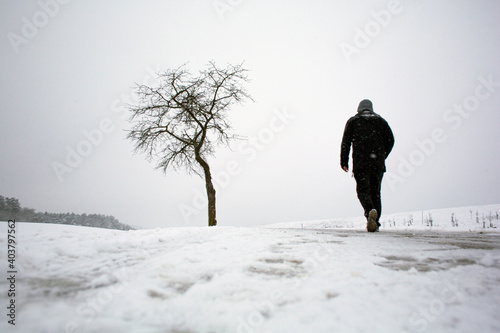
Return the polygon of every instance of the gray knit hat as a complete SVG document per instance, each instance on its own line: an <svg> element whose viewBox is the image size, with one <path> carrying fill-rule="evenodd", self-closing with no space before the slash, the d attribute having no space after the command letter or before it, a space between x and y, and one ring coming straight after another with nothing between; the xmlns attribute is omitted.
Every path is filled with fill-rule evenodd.
<svg viewBox="0 0 500 333"><path fill-rule="evenodd" d="M358 112L362 112L366 110L373 112L373 105L371 101L367 99L365 99L361 101L358 107Z"/></svg>

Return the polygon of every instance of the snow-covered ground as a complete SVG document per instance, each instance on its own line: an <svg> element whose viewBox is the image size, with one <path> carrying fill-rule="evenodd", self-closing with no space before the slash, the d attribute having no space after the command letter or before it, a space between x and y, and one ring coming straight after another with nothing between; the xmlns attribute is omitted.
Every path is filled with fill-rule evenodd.
<svg viewBox="0 0 500 333"><path fill-rule="evenodd" d="M470 231L491 231L500 227L500 204L495 205L473 206L464 207L440 209L390 214L382 214L380 221L382 225L380 230L437 230ZM295 222L279 223L268 226L280 228L339 228L343 229L348 228L364 229L366 225L366 220L362 216L353 218L312 221L305 222L301 221Z"/></svg>
<svg viewBox="0 0 500 333"><path fill-rule="evenodd" d="M384 226L379 233L366 233L362 218L324 221L296 222L249 228L223 226L120 231L48 224L20 223L16 224L16 326L8 324L7 309L10 299L7 294L10 284L7 272L7 223L0 223L0 282L1 332L170 332L174 333L271 332L500 332L500 227L497 217L500 205L431 211L419 212L383 216ZM433 220L433 227L425 226L429 212ZM458 219L458 227L452 227L451 213ZM413 225L408 226L412 214Z"/></svg>

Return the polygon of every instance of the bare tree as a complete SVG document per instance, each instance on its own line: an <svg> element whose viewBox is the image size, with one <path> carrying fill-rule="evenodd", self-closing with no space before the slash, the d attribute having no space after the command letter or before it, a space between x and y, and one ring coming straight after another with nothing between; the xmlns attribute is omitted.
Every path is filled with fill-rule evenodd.
<svg viewBox="0 0 500 333"><path fill-rule="evenodd" d="M130 106L131 115L130 122L134 124L127 137L134 142L136 152L146 153L148 160L157 160L157 168L166 172L168 166L177 169L184 168L199 175L205 179L208 202L208 226L216 226L216 192L212 182L211 170L206 157L212 155L218 146L227 146L232 139L237 137L231 133L231 127L227 119L227 112L232 104L241 102L251 98L242 85L248 81L246 70L240 65L229 65L223 69L217 68L214 63L210 62L207 69L200 71L199 76L192 76L184 66L159 74L157 86L151 87L144 85L138 85L137 92L139 96L138 105Z"/></svg>

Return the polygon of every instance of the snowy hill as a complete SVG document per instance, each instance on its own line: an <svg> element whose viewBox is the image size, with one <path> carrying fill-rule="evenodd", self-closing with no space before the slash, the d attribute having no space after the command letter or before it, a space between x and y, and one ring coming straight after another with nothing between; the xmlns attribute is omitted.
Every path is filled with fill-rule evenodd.
<svg viewBox="0 0 500 333"><path fill-rule="evenodd" d="M500 204L493 205L473 206L430 210L409 212L390 214L383 214L380 220L381 225L381 230L434 230L467 231L490 231L496 228L500 228ZM269 227L284 228L305 228L312 229L333 228L350 229L348 228L363 229L366 227L366 221L362 216L353 218L325 220L302 222L304 221L280 223L269 225Z"/></svg>
<svg viewBox="0 0 500 333"><path fill-rule="evenodd" d="M418 212L384 216L385 226L380 233L367 233L360 218L327 221L295 222L253 228L203 227L121 231L49 224L21 223L16 225L15 291L16 326L9 325L6 313L12 298L6 293L12 286L7 270L7 223L0 223L0 259L2 270L0 285L0 304L4 312L0 325L0 332L159 332L186 333L229 332L498 332L500 328L500 237L499 228L482 228L482 214L496 214L500 205L473 208L467 208L432 211L433 227L422 226ZM409 227L402 224L411 214L415 223ZM451 213L458 218L458 227L452 227ZM498 226L498 220L492 219L492 226ZM475 209L480 219L478 226Z"/></svg>

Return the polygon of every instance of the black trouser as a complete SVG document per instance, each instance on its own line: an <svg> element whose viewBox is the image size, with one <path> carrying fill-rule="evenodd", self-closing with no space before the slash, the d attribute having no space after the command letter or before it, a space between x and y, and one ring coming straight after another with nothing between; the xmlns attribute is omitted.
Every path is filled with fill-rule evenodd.
<svg viewBox="0 0 500 333"><path fill-rule="evenodd" d="M384 172L380 171L364 170L357 170L353 172L357 184L356 189L359 200L364 210L364 214L368 219L369 211L375 208L378 214L377 219L377 224L380 226L379 220L381 215L382 210L381 199L381 184Z"/></svg>

